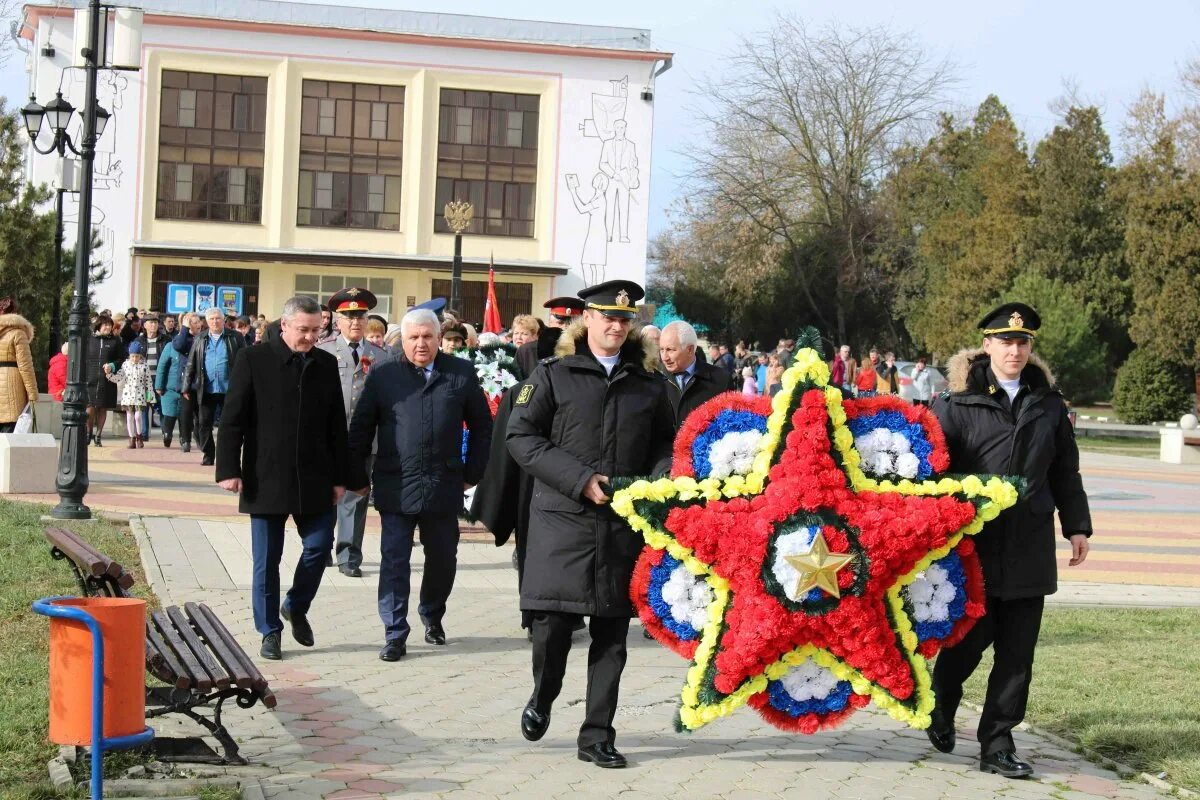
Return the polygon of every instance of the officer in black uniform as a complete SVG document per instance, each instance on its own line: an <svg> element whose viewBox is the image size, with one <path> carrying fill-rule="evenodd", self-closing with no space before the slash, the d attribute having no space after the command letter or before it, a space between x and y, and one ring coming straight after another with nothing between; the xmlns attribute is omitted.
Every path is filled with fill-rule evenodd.
<svg viewBox="0 0 1200 800"><path fill-rule="evenodd" d="M978 730L982 771L1014 778L1032 775L1032 767L1017 757L1011 731L1024 717L1045 596L1058 589L1053 512L1058 507L1062 532L1072 545L1071 567L1085 561L1093 528L1079 470L1079 456L1066 404L1048 369L1030 351L1041 321L1035 310L1022 303L1006 303L989 312L979 324L984 337L982 349L963 350L949 361L949 390L934 401L933 409L945 433L953 472L1021 476L1027 483L1017 504L986 525L974 539L985 576L986 613L959 644L942 651L935 664L933 682L937 702L927 734L938 751L949 752L955 747L954 717L962 696L962 686L990 645L995 659Z"/></svg>
<svg viewBox="0 0 1200 800"><path fill-rule="evenodd" d="M521 717L521 733L530 741L541 739L549 724L552 705L561 690L574 625L586 615L591 637L585 719L578 735L578 757L602 767L624 767L627 759L615 749L614 718L618 700L619 681L626 659L626 638L633 611L628 588L643 541L608 507L610 478L663 474L669 470L674 432L673 417L663 381L655 372L655 354L631 328L644 290L630 281L610 281L579 292L587 308L560 338L556 357L543 361L517 393L506 434L509 450L518 465L535 479L528 520L526 564L521 581L521 609L533 612L533 693Z"/></svg>
<svg viewBox="0 0 1200 800"><path fill-rule="evenodd" d="M549 310L548 319L539 330L537 338L520 346L517 351L516 358L522 377L528 377L540 361L553 355L563 330L582 315L585 302L578 297L555 297L544 303L544 308Z"/></svg>

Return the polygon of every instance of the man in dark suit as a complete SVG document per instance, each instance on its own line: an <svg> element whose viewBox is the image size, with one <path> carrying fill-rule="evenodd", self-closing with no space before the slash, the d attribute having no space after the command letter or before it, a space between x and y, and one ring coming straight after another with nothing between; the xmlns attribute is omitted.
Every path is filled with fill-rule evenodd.
<svg viewBox="0 0 1200 800"><path fill-rule="evenodd" d="M407 619L410 586L410 562L414 531L419 525L425 560L418 612L425 627L425 642L439 646L447 643L442 621L455 576L458 538L458 514L462 507L463 491L479 482L486 467L492 431L491 413L471 361L438 352L440 326L434 312L422 308L408 312L401 321L403 354L371 370L352 416L349 432L351 459L349 488L365 496L368 489L367 459L378 433L378 447L373 469L374 501L382 521L379 612L385 628L385 645L379 655L384 662L403 658L410 629ZM465 463L463 452L463 423L469 431Z"/></svg>
<svg viewBox="0 0 1200 800"><path fill-rule="evenodd" d="M313 299L297 296L285 302L280 322L282 333L258 346L242 349L234 363L225 400L216 457L216 480L223 489L240 494L239 510L251 516L253 567L252 598L255 626L263 637L261 656L274 660L281 659L281 616L290 621L294 639L303 646L313 647L314 637L306 616L318 589L333 539L334 509L344 492L347 463L346 422L335 357L314 348L321 329L321 309ZM304 545L289 592L280 609L279 565L284 545L284 525L290 515L295 521Z"/></svg>
<svg viewBox="0 0 1200 800"><path fill-rule="evenodd" d="M675 427L677 431L688 415L699 406L716 396L734 388L729 374L720 367L702 363L697 359L697 334L691 325L682 321L675 321L666 325L661 333L659 344L659 354L666 372L667 394L675 415Z"/></svg>

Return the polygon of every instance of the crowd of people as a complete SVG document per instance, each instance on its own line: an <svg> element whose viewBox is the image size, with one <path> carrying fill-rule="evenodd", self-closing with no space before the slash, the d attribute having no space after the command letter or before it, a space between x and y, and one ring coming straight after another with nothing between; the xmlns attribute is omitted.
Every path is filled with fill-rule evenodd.
<svg viewBox="0 0 1200 800"><path fill-rule="evenodd" d="M178 422L182 451L196 443L220 486L239 495L239 509L250 516L253 564L252 611L264 659L282 659L284 622L301 647L316 643L308 618L327 567L361 579L363 533L370 503L382 521L378 609L384 635L379 658L392 663L407 656L412 549L418 532L425 559L417 609L426 644L445 647L465 491L474 489L468 512L503 543L514 538L521 621L532 643L533 688L518 725L530 742L543 738L562 684L574 631L589 628L586 711L578 736L578 758L606 768L625 766L613 726L631 616L630 580L642 542L609 507L613 478L667 474L676 433L691 411L728 390L774 396L796 354L796 341L783 338L771 352L712 344L705 353L696 330L684 320L658 327L636 324L643 289L630 281L610 281L546 302L546 319L521 314L506 332L480 334L438 299L408 310L396 324L371 313L377 300L367 289L347 287L322 304L304 295L287 300L277 321L228 316L219 308L177 318L131 309L122 317L97 314L87 349L89 439L99 447L108 411L123 408L130 448L143 447L156 420L169 448ZM960 644L943 650L933 674L937 702L928 736L938 750L955 748L954 717L965 681L989 646L996 653L978 736L982 770L1020 778L1032 770L1016 754L1010 731L1024 716L1044 596L1057 588L1052 511L1058 507L1075 566L1087 557L1091 525L1065 402L1030 350L1041 320L1029 306L1006 303L980 322L984 346L951 359L949 391L938 394L932 409L944 430L954 472L1021 475L1027 488L1022 500L975 537L988 591L986 615ZM0 299L0 433L10 429L15 409L37 398L28 349L34 333L10 299ZM842 345L830 362L830 384L857 398L900 391L900 371L893 353L870 350L860 362ZM513 344L516 383L490 406L467 348ZM295 521L304 548L287 591L282 594L279 570L288 518ZM920 359L905 377L913 403L926 404L934 397L931 372ZM61 399L66 356L51 363L50 391Z"/></svg>

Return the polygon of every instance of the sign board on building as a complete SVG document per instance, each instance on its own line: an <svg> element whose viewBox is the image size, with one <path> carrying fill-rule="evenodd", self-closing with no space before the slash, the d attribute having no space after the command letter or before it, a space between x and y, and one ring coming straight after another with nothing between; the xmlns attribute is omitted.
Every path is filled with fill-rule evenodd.
<svg viewBox="0 0 1200 800"><path fill-rule="evenodd" d="M220 286L217 292L218 302L219 307L224 311L227 316L241 316L243 307L243 291L242 287L227 286Z"/></svg>
<svg viewBox="0 0 1200 800"><path fill-rule="evenodd" d="M169 284L167 288L166 313L175 314L191 312L194 308L195 292L195 286L187 284Z"/></svg>
<svg viewBox="0 0 1200 800"><path fill-rule="evenodd" d="M207 309L213 306L216 292L216 287L211 284L196 284L196 302L195 311L201 314L205 313Z"/></svg>

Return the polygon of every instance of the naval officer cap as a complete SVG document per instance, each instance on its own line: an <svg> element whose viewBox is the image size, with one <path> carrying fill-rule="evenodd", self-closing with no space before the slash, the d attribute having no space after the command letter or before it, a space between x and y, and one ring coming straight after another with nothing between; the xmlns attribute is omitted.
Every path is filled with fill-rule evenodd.
<svg viewBox="0 0 1200 800"><path fill-rule="evenodd" d="M553 298L547 301L542 305L549 310L550 315L567 321L573 318L581 315L585 305L583 300L578 297L565 296Z"/></svg>
<svg viewBox="0 0 1200 800"><path fill-rule="evenodd" d="M978 325L984 335L1004 339L1035 339L1041 324L1040 315L1031 307L1025 303L1014 302L1002 304L985 315Z"/></svg>
<svg viewBox="0 0 1200 800"><path fill-rule="evenodd" d="M644 290L635 282L624 280L608 281L582 290L577 294L584 302L586 308L597 311L607 316L633 319L637 314L636 302L645 296Z"/></svg>
<svg viewBox="0 0 1200 800"><path fill-rule="evenodd" d="M363 316L377 305L377 299L373 293L366 289L358 287L347 287L332 295L328 302L328 308L332 312L349 316Z"/></svg>
<svg viewBox="0 0 1200 800"><path fill-rule="evenodd" d="M437 317L440 322L442 320L444 311L448 301L444 298L434 298L411 307L409 311L424 309L432 311Z"/></svg>

